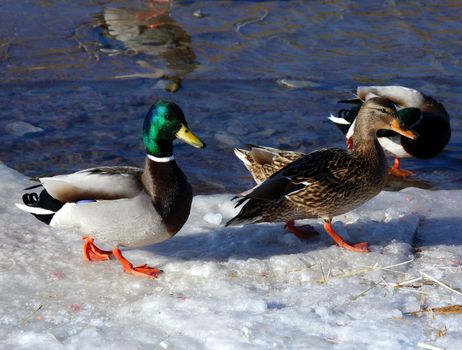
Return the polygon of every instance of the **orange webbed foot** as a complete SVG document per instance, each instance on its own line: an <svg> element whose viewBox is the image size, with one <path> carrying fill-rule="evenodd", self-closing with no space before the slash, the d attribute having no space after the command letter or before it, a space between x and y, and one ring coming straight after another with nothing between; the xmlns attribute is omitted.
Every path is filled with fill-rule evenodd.
<svg viewBox="0 0 462 350"><path fill-rule="evenodd" d="M400 177L406 177L415 176L415 173L411 171L399 168L390 167L390 168L388 171L389 175L392 175Z"/></svg>
<svg viewBox="0 0 462 350"><path fill-rule="evenodd" d="M142 265L137 267L131 267L133 268L127 270L123 268L123 271L132 274L148 278L157 278L160 273L162 273L162 270L152 267L150 267L146 265Z"/></svg>
<svg viewBox="0 0 462 350"><path fill-rule="evenodd" d="M85 241L84 242L82 249L83 256L84 260L89 261L103 261L110 260L110 256L112 255L112 251L106 251L99 248L95 245L93 243L94 239L92 237L88 236L84 236L81 238Z"/></svg>
<svg viewBox="0 0 462 350"><path fill-rule="evenodd" d="M334 230L330 222L324 222L324 228L328 234L329 234L336 244L343 248L353 251L358 252L368 252L368 243L366 242L357 243L353 244L348 243L341 238Z"/></svg>
<svg viewBox="0 0 462 350"><path fill-rule="evenodd" d="M368 248L369 244L366 242L357 243L353 244L350 244L344 241L344 244L339 244L339 246L348 250L354 251L357 252L369 252Z"/></svg>
<svg viewBox="0 0 462 350"><path fill-rule="evenodd" d="M400 158L395 158L393 165L389 168L388 173L390 175L392 175L400 177L404 177L415 176L415 173L411 171L402 169L400 167Z"/></svg>
<svg viewBox="0 0 462 350"><path fill-rule="evenodd" d="M135 275L143 277L152 279L157 277L163 271L153 267L151 267L146 265L142 265L135 267L126 259L122 255L120 249L114 248L112 253L120 263L122 266L122 271Z"/></svg>
<svg viewBox="0 0 462 350"><path fill-rule="evenodd" d="M301 239L311 239L316 237L320 234L310 225L295 226L295 224L293 220L291 220L286 223L284 227L287 231L292 233L296 236Z"/></svg>

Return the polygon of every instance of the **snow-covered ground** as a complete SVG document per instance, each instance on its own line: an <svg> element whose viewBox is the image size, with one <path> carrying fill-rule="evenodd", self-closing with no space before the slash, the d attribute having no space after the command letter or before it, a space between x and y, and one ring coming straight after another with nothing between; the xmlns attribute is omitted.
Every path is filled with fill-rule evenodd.
<svg viewBox="0 0 462 350"><path fill-rule="evenodd" d="M165 272L157 280L149 280L122 273L116 261L94 263L84 262L81 257L81 241L78 235L48 227L14 206L20 199L22 189L31 183L21 175L0 164L0 226L0 277L0 348L7 349L346 349L414 349L432 346L447 349L460 349L462 342L462 314L411 313L423 309L462 304L462 205L462 190L444 191L427 191L410 188L399 192L384 192L361 208L337 218L336 227L349 241L370 241L372 251L367 254L353 253L334 246L318 220L309 220L321 233L318 239L304 242L284 231L281 224L266 224L224 228L223 223L235 213L230 195L196 196L189 222L173 239L144 249L127 251L126 256L136 264L147 263L161 268ZM436 283L432 278L454 289Z"/></svg>

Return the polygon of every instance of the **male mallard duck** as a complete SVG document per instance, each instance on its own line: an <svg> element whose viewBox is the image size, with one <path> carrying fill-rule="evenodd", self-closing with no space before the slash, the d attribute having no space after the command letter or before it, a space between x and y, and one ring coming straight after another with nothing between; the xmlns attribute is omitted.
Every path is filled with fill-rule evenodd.
<svg viewBox="0 0 462 350"><path fill-rule="evenodd" d="M371 87L357 87L357 99L345 100L339 102L349 102L361 104L371 98L379 96L388 99L397 106L399 119L408 127L416 131L420 135L416 141L402 136L392 131L380 131L378 140L384 148L395 156L394 163L388 173L400 176L414 175L409 171L400 169L400 158L416 157L422 159L432 158L441 153L449 141L451 134L449 115L442 104L431 97L425 95L416 90L400 86L371 86ZM347 145L351 146L351 136L354 130L353 124L360 106L356 106L350 109L340 109L337 117L331 115L329 119L335 123L347 137Z"/></svg>
<svg viewBox="0 0 462 350"><path fill-rule="evenodd" d="M83 256L85 260L92 261L108 260L112 254L121 264L124 272L151 278L156 278L160 270L146 265L135 267L122 256L119 247L137 248L163 241L172 237L180 230L189 216L192 199L192 187L174 159L173 152L173 141L176 137L197 148L202 148L206 145L189 130L182 110L175 103L161 100L152 106L146 116L143 126L143 138L147 153L144 169L132 167L102 167L88 169L69 174L38 178L41 184L27 189L44 186L40 194L28 193L23 196L24 204L16 204L19 208L33 214L40 220L54 227L72 229L84 234ZM113 247L112 251L101 250L93 244L95 238Z"/></svg>
<svg viewBox="0 0 462 350"><path fill-rule="evenodd" d="M324 228L338 245L353 251L366 252L368 243L348 244L333 230L331 223L332 217L352 210L377 195L385 185L387 174L387 164L384 152L377 140L377 131L381 129L390 129L412 139L417 137L416 133L409 129L399 121L394 104L387 100L377 97L370 99L363 104L356 119L353 137L353 147L351 151L333 148L326 148L314 151L289 164L252 189L239 195L240 199L237 206L244 204L238 215L226 223L227 226L243 223L286 221L319 217L324 219Z"/></svg>

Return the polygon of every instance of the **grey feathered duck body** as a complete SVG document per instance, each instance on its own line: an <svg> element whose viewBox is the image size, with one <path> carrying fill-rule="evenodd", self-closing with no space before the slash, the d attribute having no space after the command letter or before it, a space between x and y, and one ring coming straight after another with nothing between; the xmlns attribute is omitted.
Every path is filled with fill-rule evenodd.
<svg viewBox="0 0 462 350"><path fill-rule="evenodd" d="M148 158L144 169L127 167L110 167L94 168L67 175L41 179L47 193L64 204L51 218L50 225L54 227L65 228L83 232L97 240L101 241L112 247L121 247L136 248L154 244L174 236L188 219L192 198L192 189L186 177L174 160L166 163L157 163ZM92 202L78 203L82 200L87 201L92 198ZM89 183L97 186L90 188ZM86 186L81 185L85 182Z"/></svg>
<svg viewBox="0 0 462 350"><path fill-rule="evenodd" d="M320 149L305 155L291 154L291 156L299 158L277 171L254 188L241 194L237 205L244 204L238 215L229 221L226 225L234 225L242 223L275 222L319 217L324 219L326 230L339 245L352 250L365 251L366 244L350 245L343 241L332 229L330 225L332 217L345 213L361 205L378 194L384 187L387 175L387 164L385 155L377 139L376 132L382 129L392 129L408 137L415 138L415 134L399 122L395 108L387 99L374 98L364 104L359 111L355 128L353 148L351 151L333 148ZM252 153L243 153L251 157Z"/></svg>
<svg viewBox="0 0 462 350"><path fill-rule="evenodd" d="M123 271L149 278L156 277L160 270L144 265L135 267L123 257L119 248L124 247L135 248L149 245L171 238L180 230L189 216L192 200L192 189L185 175L174 160L172 148L173 139L178 138L200 149L206 146L187 128L187 123L181 110L176 104L166 101L159 101L149 110L144 123L144 141L147 151L144 169L132 167L101 167L88 169L69 174L38 178L44 188L39 195L35 193L26 193L23 197L24 204L17 204L19 208L31 213L44 222L54 227L72 229L84 235L83 255L85 260L93 261L106 260L113 256L122 264ZM94 240L103 242L111 247L112 251L101 250L93 244Z"/></svg>

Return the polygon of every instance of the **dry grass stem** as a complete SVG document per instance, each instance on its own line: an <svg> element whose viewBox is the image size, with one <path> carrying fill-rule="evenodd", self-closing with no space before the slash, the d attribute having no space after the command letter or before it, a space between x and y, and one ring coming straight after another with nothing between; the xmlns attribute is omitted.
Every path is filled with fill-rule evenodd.
<svg viewBox="0 0 462 350"><path fill-rule="evenodd" d="M460 291L456 290L453 288L444 283L429 275L421 271L418 272L423 275L425 277L435 282L445 288L459 295L460 296L462 296L462 294Z"/></svg>
<svg viewBox="0 0 462 350"><path fill-rule="evenodd" d="M442 348L438 347L421 342L420 342L416 345L420 348L431 350L445 350Z"/></svg>
<svg viewBox="0 0 462 350"><path fill-rule="evenodd" d="M395 273L397 274L401 274L406 275L409 273L407 272L405 272L397 270L386 268L381 268L381 270L382 270Z"/></svg>
<svg viewBox="0 0 462 350"><path fill-rule="evenodd" d="M329 276L330 278L331 269L328 270L327 275L324 272L324 270L322 265L320 262L320 268L322 276L322 279L318 280L318 283L323 284L327 284L328 282Z"/></svg>
<svg viewBox="0 0 462 350"><path fill-rule="evenodd" d="M416 315L420 313L429 312L427 313L446 314L462 314L462 305L458 304L454 305L452 305L441 307L436 307L430 308L432 307L425 308L417 311L404 313L406 314L411 315Z"/></svg>
<svg viewBox="0 0 462 350"><path fill-rule="evenodd" d="M411 284L415 282L417 282L423 279L422 277L417 277L419 278L413 278L415 279L408 280L393 284L393 287L400 287L405 286Z"/></svg>
<svg viewBox="0 0 462 350"><path fill-rule="evenodd" d="M373 266L358 270L348 272L341 275L336 276L334 277L343 278L350 277L365 273L383 270L385 270L397 273L404 273L401 271L391 270L391 268L408 264L414 261L414 259L410 260L388 266L380 267L378 263L375 263Z"/></svg>
<svg viewBox="0 0 462 350"><path fill-rule="evenodd" d="M357 295L352 297L351 300L355 301L356 300L360 297L365 295L366 294L371 290L375 288L379 283L378 282L374 282L371 286Z"/></svg>
<svg viewBox="0 0 462 350"><path fill-rule="evenodd" d="M40 305L27 316L23 319L21 320L20 325L23 326L27 324L31 319L43 306L41 303Z"/></svg>

